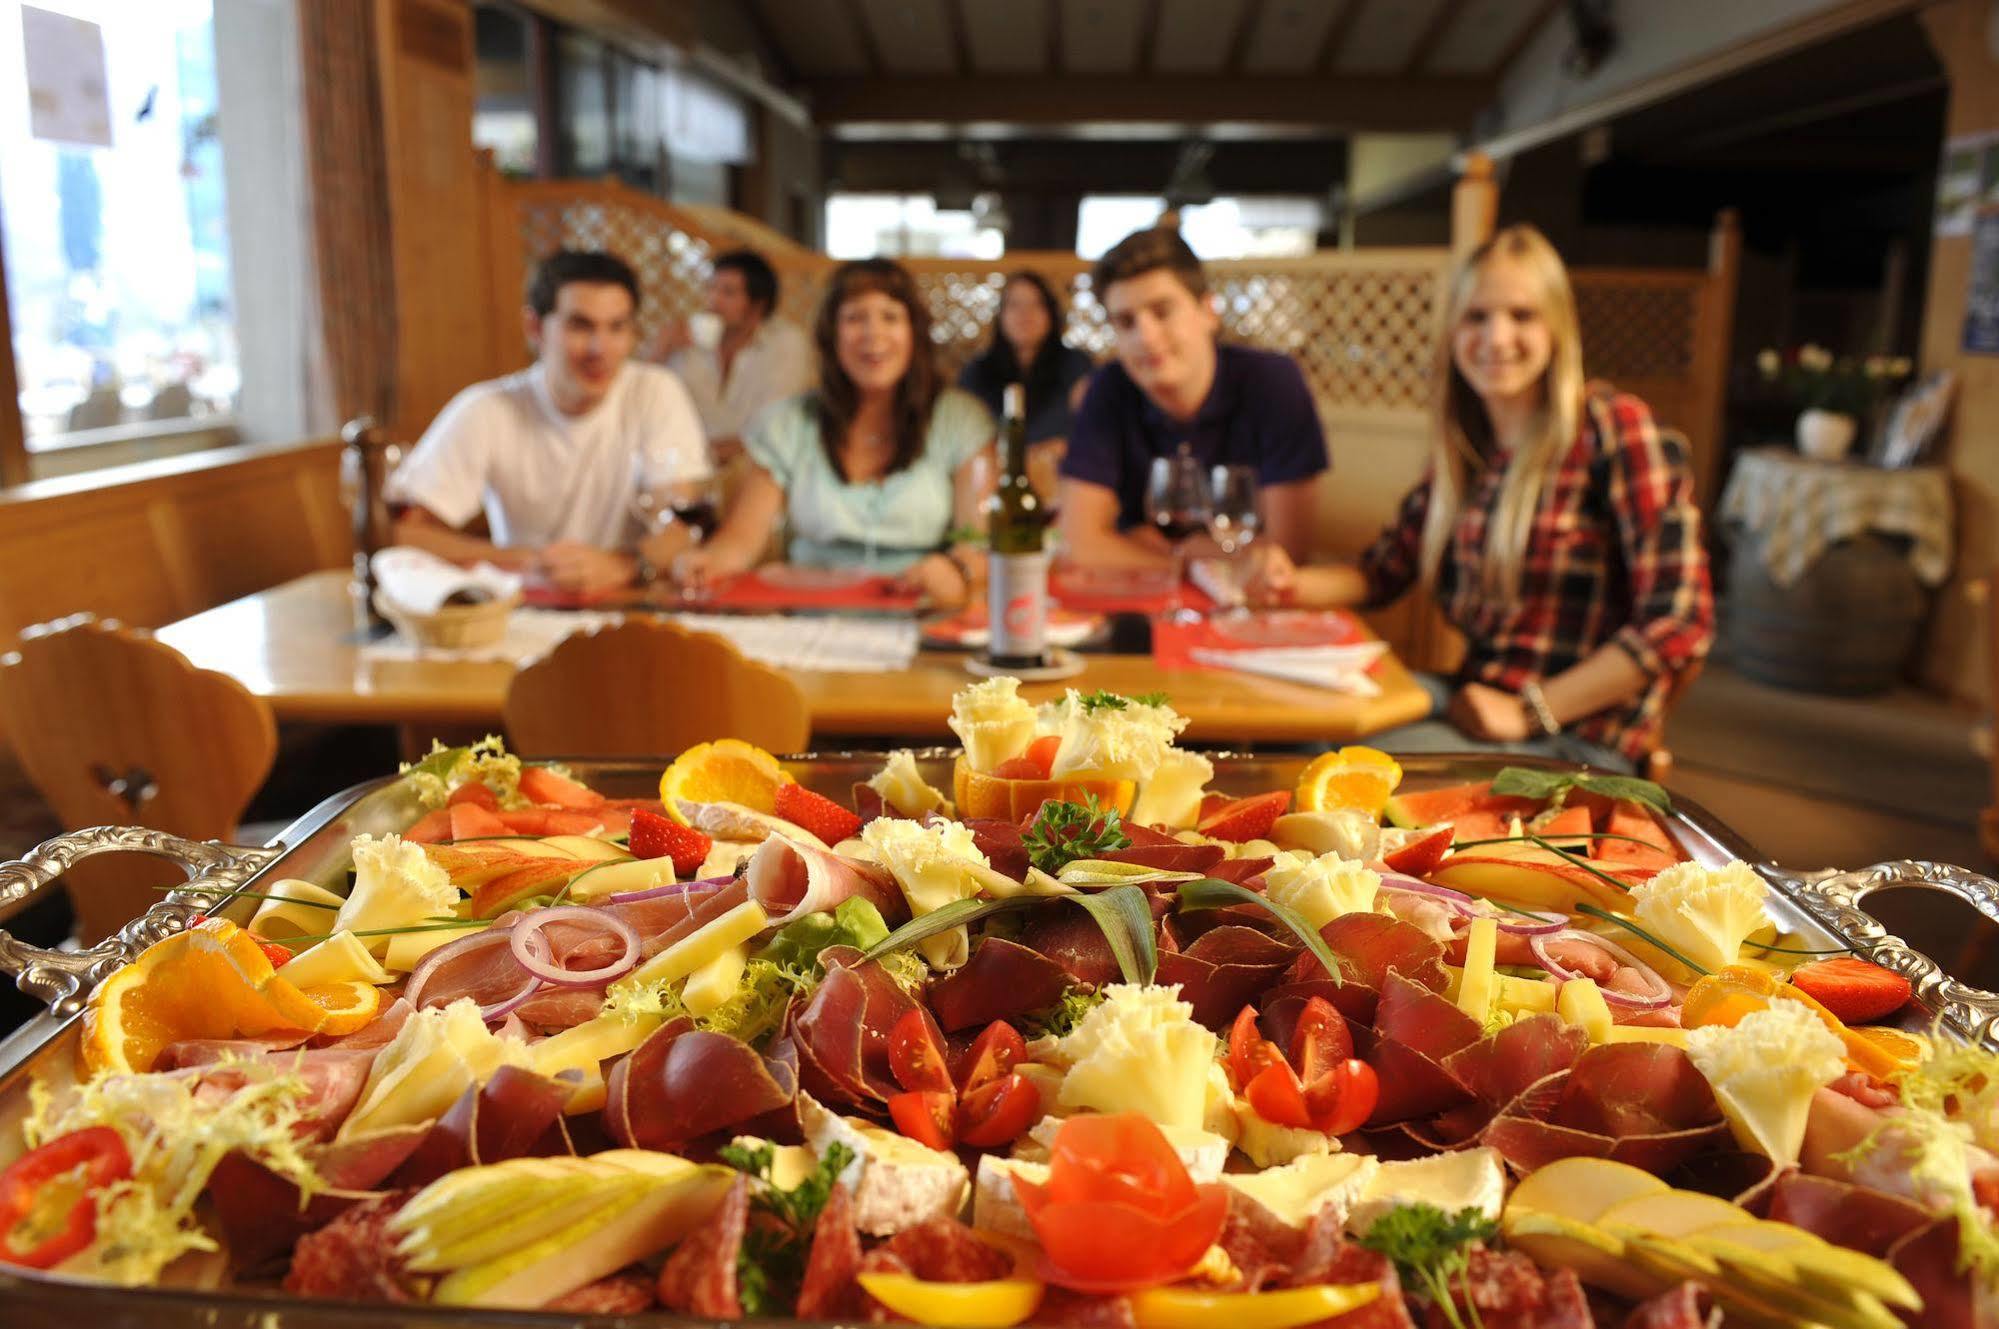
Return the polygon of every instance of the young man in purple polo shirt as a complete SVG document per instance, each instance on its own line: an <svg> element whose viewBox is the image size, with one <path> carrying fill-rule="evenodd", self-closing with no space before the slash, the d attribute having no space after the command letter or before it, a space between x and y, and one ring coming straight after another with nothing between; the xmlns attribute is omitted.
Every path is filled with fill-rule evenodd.
<svg viewBox="0 0 1999 1329"><path fill-rule="evenodd" d="M1079 562L1092 566L1165 567L1171 562L1167 541L1146 522L1145 496L1151 461L1187 446L1204 465L1244 465L1256 468L1264 535L1296 558L1309 548L1317 477L1328 468L1328 451L1316 408L1301 371L1287 355L1216 342L1220 322L1198 258L1176 231L1155 228L1130 235L1098 260L1092 280L1116 335L1117 361L1097 372L1075 418L1061 473L1060 530L1068 551Z"/></svg>

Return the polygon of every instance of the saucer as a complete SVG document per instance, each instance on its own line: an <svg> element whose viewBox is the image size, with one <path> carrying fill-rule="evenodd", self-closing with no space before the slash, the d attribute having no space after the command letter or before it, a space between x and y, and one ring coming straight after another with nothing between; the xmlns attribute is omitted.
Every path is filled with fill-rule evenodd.
<svg viewBox="0 0 1999 1329"><path fill-rule="evenodd" d="M1074 677L1082 672L1086 666L1084 659L1074 651L1059 647L1050 649L1048 664L1035 668L1010 667L997 665L977 654L967 655L964 660L966 669L977 676L989 678L1003 676L1015 677L1024 682L1057 681Z"/></svg>

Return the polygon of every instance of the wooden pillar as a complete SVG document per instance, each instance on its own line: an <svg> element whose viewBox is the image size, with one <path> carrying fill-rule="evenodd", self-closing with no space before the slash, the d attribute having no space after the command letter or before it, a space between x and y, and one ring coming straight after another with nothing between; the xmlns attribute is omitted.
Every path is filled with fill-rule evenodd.
<svg viewBox="0 0 1999 1329"><path fill-rule="evenodd" d="M1695 402L1688 421L1694 432L1690 439L1697 500L1704 509L1711 509L1717 497L1724 443L1726 393L1728 381L1735 301L1739 280L1741 245L1739 214L1732 208L1719 211L1710 238L1707 282L1703 290L1697 317L1694 351Z"/></svg>
<svg viewBox="0 0 1999 1329"><path fill-rule="evenodd" d="M1465 155L1461 176L1453 188L1451 216L1451 248L1454 259L1460 260L1492 236L1496 227L1498 192L1492 159L1485 154L1474 152Z"/></svg>
<svg viewBox="0 0 1999 1329"><path fill-rule="evenodd" d="M0 255L0 488L27 483L29 477L28 460L25 444L25 421L19 409L19 398L6 283L4 255Z"/></svg>
<svg viewBox="0 0 1999 1329"><path fill-rule="evenodd" d="M485 293L486 325L489 331L485 377L496 377L522 368L528 354L520 331L527 267L521 224L521 208L532 187L507 178L497 167L492 151L481 149L475 155L483 228L483 270L488 276Z"/></svg>

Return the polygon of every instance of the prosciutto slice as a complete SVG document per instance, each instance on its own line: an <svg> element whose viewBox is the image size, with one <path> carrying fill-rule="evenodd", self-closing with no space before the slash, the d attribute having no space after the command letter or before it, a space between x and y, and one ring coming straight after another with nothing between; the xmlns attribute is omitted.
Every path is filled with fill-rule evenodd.
<svg viewBox="0 0 1999 1329"><path fill-rule="evenodd" d="M716 839L762 842L775 836L781 836L822 848L827 848L824 842L811 832L791 822L736 803L721 801L706 804L680 799L677 806L693 828Z"/></svg>
<svg viewBox="0 0 1999 1329"><path fill-rule="evenodd" d="M1025 946L999 937L986 937L974 949L965 965L932 981L925 997L941 1028L947 1032L983 1027L993 1021L1015 1017L1053 1005L1069 987L1069 975L1057 962ZM1175 982L1162 974L1158 982Z"/></svg>
<svg viewBox="0 0 1999 1329"><path fill-rule="evenodd" d="M825 977L804 1007L793 1005L789 1031L799 1057L799 1079L815 1098L877 1112L900 1088L891 1075L888 1057L888 1037L898 1020L918 1003L876 964L857 964L861 953L850 947L829 947L820 954Z"/></svg>
<svg viewBox="0 0 1999 1329"><path fill-rule="evenodd" d="M728 1035L695 1029L691 1020L681 1017L665 1023L629 1054L618 1061L607 1078L604 1124L613 1137L626 1147L673 1151L688 1141L736 1125L791 1103L797 1092L797 1074L788 1063L764 1057L748 1045Z"/></svg>
<svg viewBox="0 0 1999 1329"><path fill-rule="evenodd" d="M1250 1005L1290 965L1299 950L1253 928L1228 924L1203 933L1183 951L1161 951L1156 983L1182 985L1182 999L1192 1004L1194 1020L1217 1032L1225 1032L1245 1005Z"/></svg>
<svg viewBox="0 0 1999 1329"><path fill-rule="evenodd" d="M1591 1047L1567 1070L1542 1078L1507 1105L1480 1135L1480 1142L1495 1147L1514 1168L1528 1172L1564 1156L1583 1155L1608 1158L1663 1175L1698 1154L1722 1147L1729 1133L1706 1081L1681 1049L1662 1044L1608 1044Z"/></svg>
<svg viewBox="0 0 1999 1329"><path fill-rule="evenodd" d="M799 838L772 834L749 860L744 878L750 899L762 906L774 925L780 926L803 914L828 911L856 895L871 901L886 919L906 917L907 907L892 875L885 866L836 854L812 837Z"/></svg>

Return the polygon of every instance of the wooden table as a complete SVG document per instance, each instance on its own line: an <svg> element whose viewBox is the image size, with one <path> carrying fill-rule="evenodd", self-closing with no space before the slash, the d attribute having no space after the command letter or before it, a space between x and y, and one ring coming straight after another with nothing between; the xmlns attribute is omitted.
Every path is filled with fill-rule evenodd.
<svg viewBox="0 0 1999 1329"><path fill-rule="evenodd" d="M270 702L280 721L497 726L514 665L496 662L363 660L357 646L361 624L346 572L318 572L171 624L155 634L200 666L229 674ZM1191 720L1184 740L1202 746L1257 742L1346 741L1420 718L1428 709L1428 698L1392 654L1382 662L1380 696L1365 698L1213 669L1161 673L1149 656L1089 654L1084 673L1061 683L1029 685L1022 692L1036 701L1056 697L1064 687L1131 693L1165 689L1177 710ZM904 673L794 672L811 709L815 743L857 735L954 742L945 724L954 694L972 680L960 653L924 651Z"/></svg>

